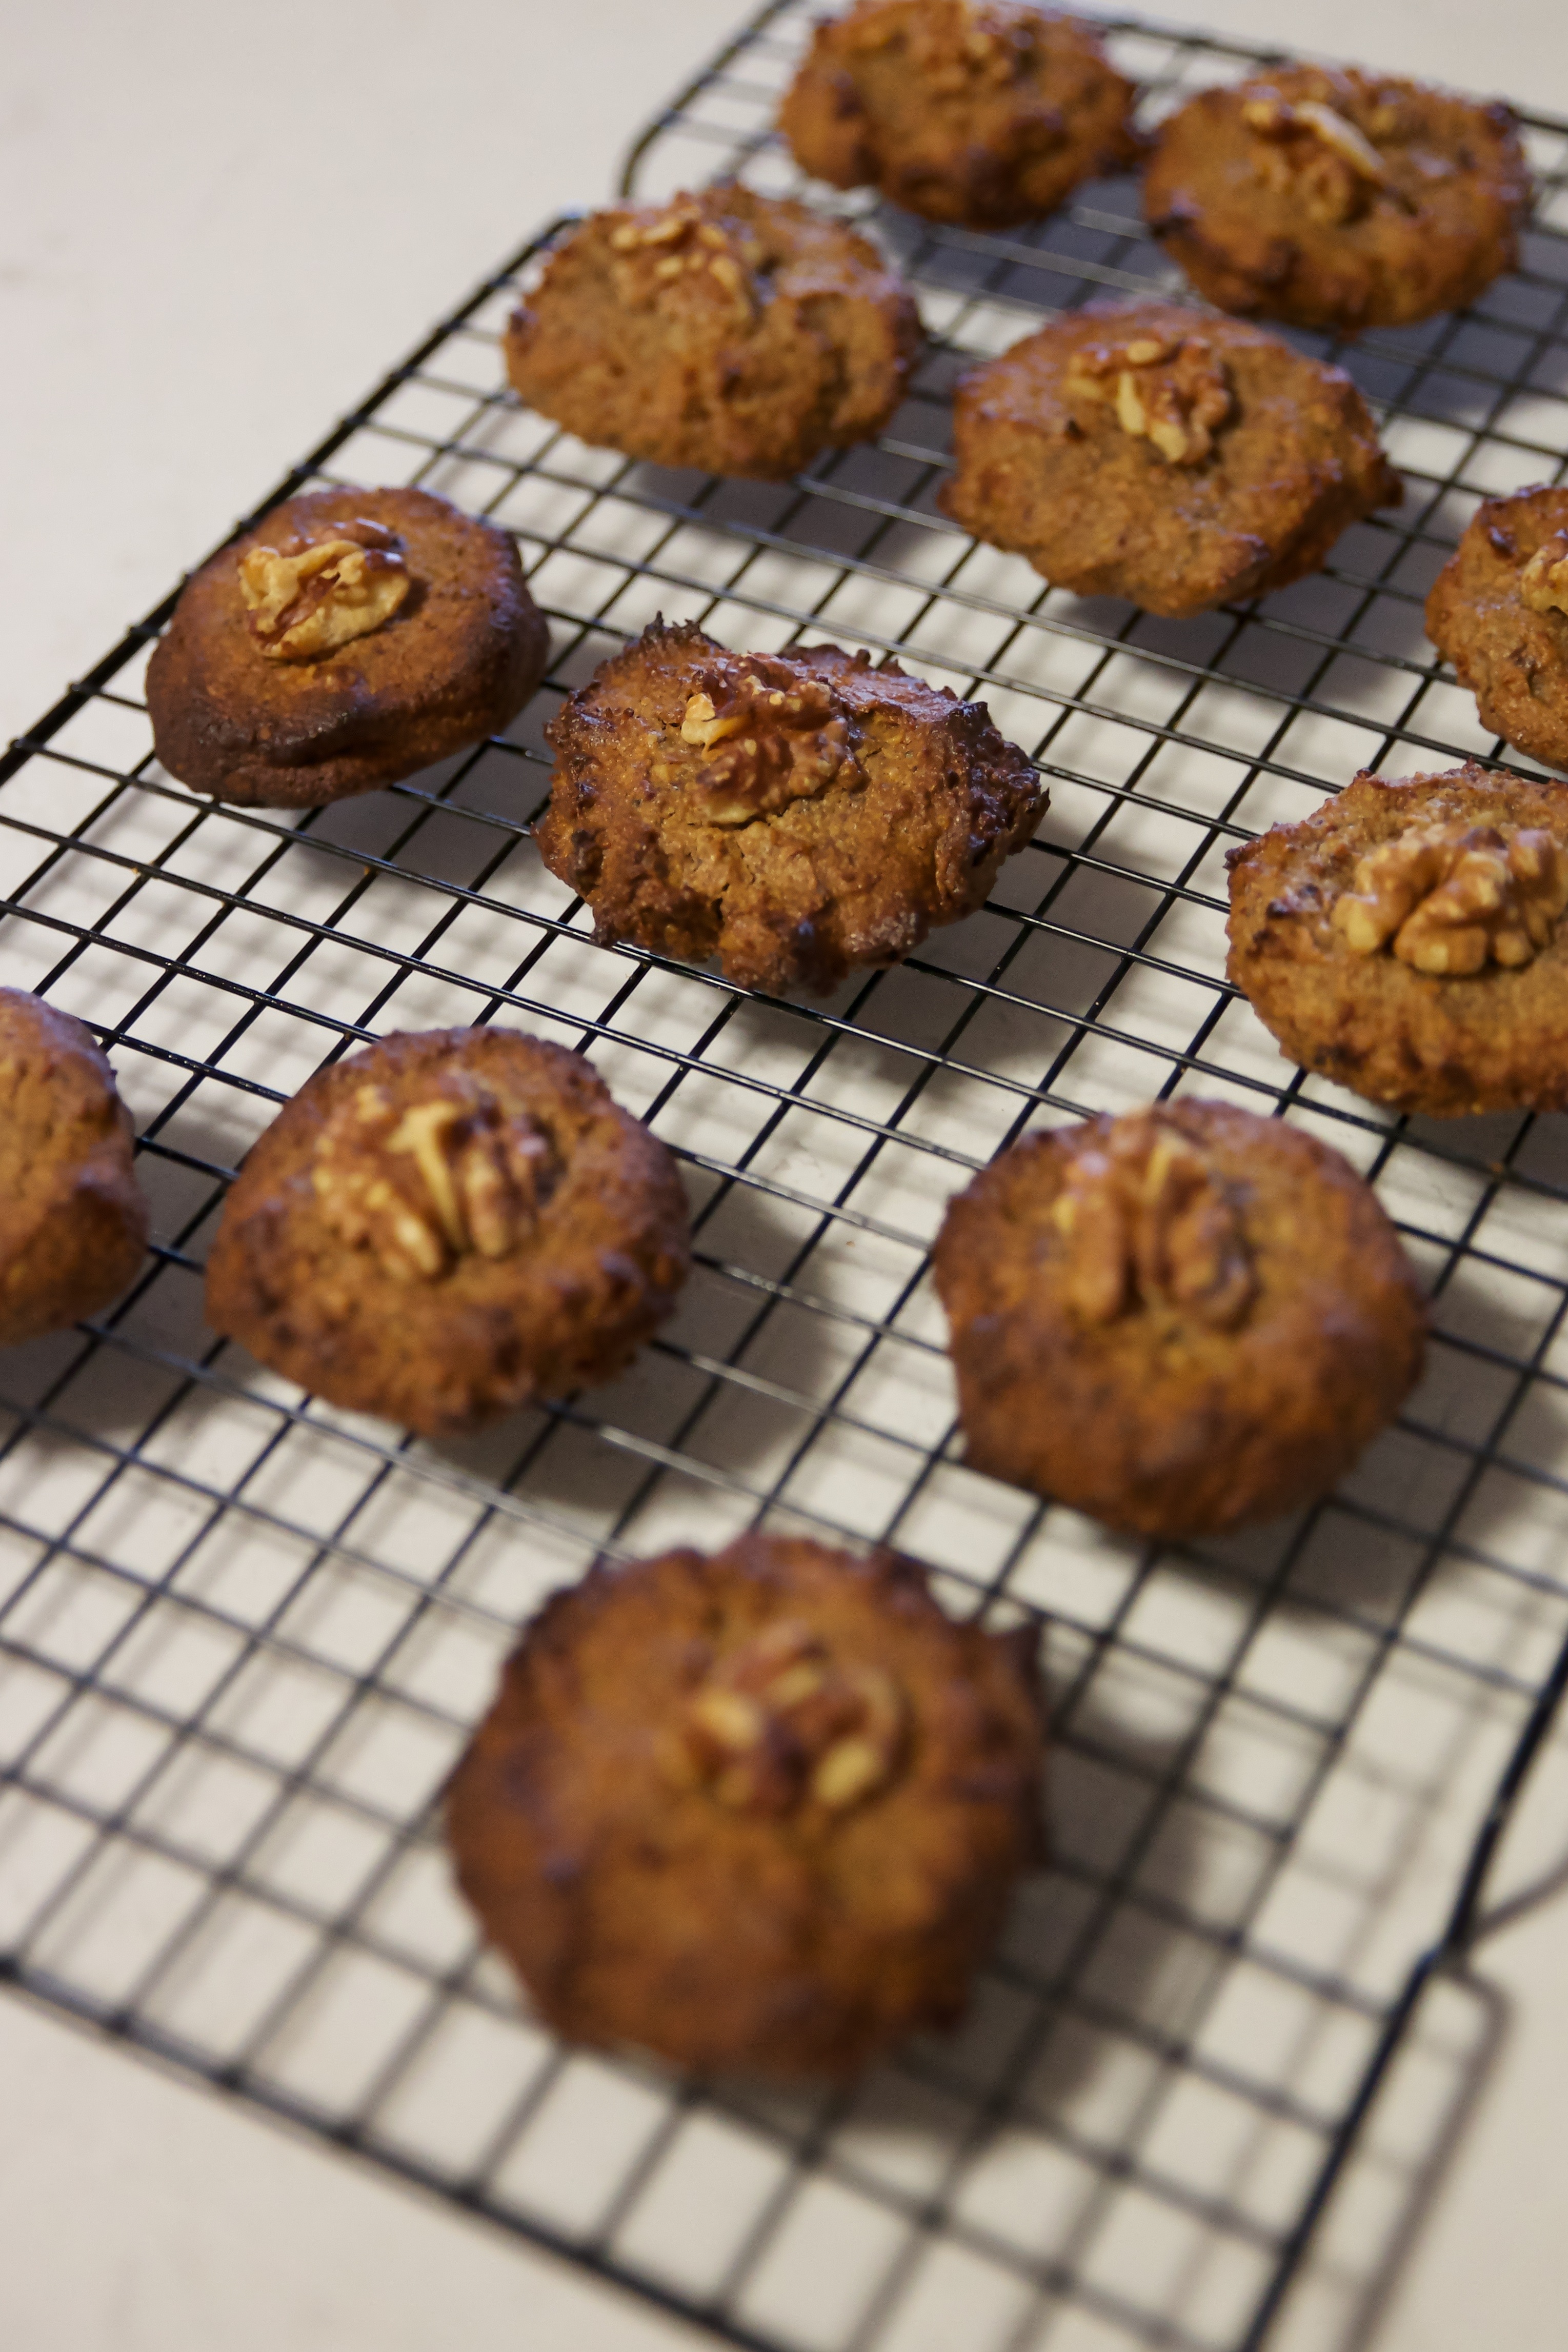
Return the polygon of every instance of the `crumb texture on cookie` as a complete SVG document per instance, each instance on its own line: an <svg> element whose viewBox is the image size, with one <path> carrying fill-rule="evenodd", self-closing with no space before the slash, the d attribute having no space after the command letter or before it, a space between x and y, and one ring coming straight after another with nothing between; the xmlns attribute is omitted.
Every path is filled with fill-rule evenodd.
<svg viewBox="0 0 1568 2352"><path fill-rule="evenodd" d="M689 1265L685 1196L668 1150L616 1103L580 1055L509 1030L489 1028L394 1035L315 1075L252 1149L227 1201L207 1267L207 1319L271 1368L343 1408L379 1414L428 1434L475 1427L535 1397L615 1377L669 1311Z"/></svg>
<svg viewBox="0 0 1568 2352"><path fill-rule="evenodd" d="M243 804L314 806L398 781L509 725L540 683L549 655L548 630L524 583L515 541L505 532L423 489L346 488L309 492L286 501L193 574L149 663L146 689L157 757L167 772L195 793Z"/></svg>
<svg viewBox="0 0 1568 2352"><path fill-rule="evenodd" d="M725 183L655 205L600 212L570 232L549 258L540 281L513 315L504 341L510 380L524 402L587 442L668 467L784 479L823 451L875 436L899 405L920 337L919 317L908 289L868 237L797 203Z"/></svg>
<svg viewBox="0 0 1568 2352"><path fill-rule="evenodd" d="M1415 1277L1383 1208L1346 1160L1299 1129L1219 1103L1184 1099L1026 1139L1005 1151L950 1204L933 1255L971 1465L1133 1532L1170 1539L1207 1535L1291 1510L1326 1491L1395 1412L1420 1372L1426 1320Z"/></svg>
<svg viewBox="0 0 1568 2352"><path fill-rule="evenodd" d="M1481 502L1429 593L1426 610L1426 633L1466 687L1474 692L1482 723L1517 749L1552 767L1568 770L1568 487L1540 485Z"/></svg>
<svg viewBox="0 0 1568 2352"><path fill-rule="evenodd" d="M788 2077L849 2074L911 2032L955 2022L1019 1872L1037 1856L1044 1727L1033 1636L994 1635L943 1614L917 1567L885 1551L862 1559L805 1539L749 1534L710 1557L685 1549L618 1569L597 1565L579 1586L555 1595L529 1628L450 1787L447 1827L461 1888L548 2023L574 2042L633 2044L691 2067Z"/></svg>
<svg viewBox="0 0 1568 2352"><path fill-rule="evenodd" d="M1085 178L1126 167L1140 151L1131 122L1134 89L1108 62L1099 30L1084 21L1010 0L861 0L844 15L817 21L811 46L780 110L780 132L803 169L841 189L873 184L890 201L927 219L986 230L1022 224L1056 209Z"/></svg>
<svg viewBox="0 0 1568 2352"><path fill-rule="evenodd" d="M18 1344L107 1307L132 1281L145 1254L148 1208L133 1172L133 1129L105 1055L83 1024L27 992L0 988L0 1345Z"/></svg>
<svg viewBox="0 0 1568 2352"><path fill-rule="evenodd" d="M725 977L749 988L831 990L854 968L891 963L910 952L931 929L981 905L1004 858L1029 840L1047 802L1045 792L1024 753L999 736L984 707L831 646L770 656L729 653L692 625L657 623L570 698L546 732L557 754L549 808L536 833L545 864L590 902L598 938L692 961L717 956Z"/></svg>
<svg viewBox="0 0 1568 2352"><path fill-rule="evenodd" d="M1360 69L1302 65L1196 94L1158 128L1144 184L1144 207L1152 230L1201 292L1223 310L1344 331L1413 321L1468 302L1518 259L1518 236L1530 204L1530 178L1513 116L1508 109Z"/></svg>
<svg viewBox="0 0 1568 2352"><path fill-rule="evenodd" d="M1179 617L1279 587L1319 568L1349 524L1403 496L1362 396L1345 372L1299 354L1276 335L1230 318L1204 317L1173 303L1094 305L1059 319L961 379L954 409L955 470L938 499L945 512L984 541L1022 552L1053 583L1084 594L1119 594L1152 612Z"/></svg>
<svg viewBox="0 0 1568 2352"><path fill-rule="evenodd" d="M1279 825L1231 853L1228 972L1289 1057L1380 1103L1441 1117L1491 1110L1568 1108L1568 793L1563 786L1466 763L1457 770L1390 781L1364 773L1302 822Z"/></svg>

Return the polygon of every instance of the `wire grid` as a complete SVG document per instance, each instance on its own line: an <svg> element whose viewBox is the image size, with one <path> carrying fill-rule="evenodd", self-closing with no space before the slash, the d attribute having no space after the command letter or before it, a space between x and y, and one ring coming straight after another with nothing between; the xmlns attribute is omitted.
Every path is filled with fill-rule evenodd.
<svg viewBox="0 0 1568 2352"><path fill-rule="evenodd" d="M1020 237L935 231L853 200L917 284L931 341L889 436L775 487L659 471L574 443L504 391L493 340L542 243L484 286L271 496L315 480L420 481L514 530L554 635L550 684L508 735L391 791L299 816L195 803L153 761L140 675L172 596L18 745L2 772L0 975L78 1013L113 1049L159 1235L145 1276L112 1316L7 1355L0 1374L0 1966L12 1981L458 2199L741 2344L824 2352L1100 2352L1256 2345L1427 1972L1468 1932L1492 1840L1568 1671L1563 1398L1568 1171L1560 1121L1395 1119L1286 1066L1223 976L1223 849L1373 766L1393 773L1496 750L1422 640L1421 596L1480 495L1563 472L1568 433L1568 245L1558 231L1568 125L1528 124L1542 197L1522 267L1471 311L1339 352L1375 404L1407 503L1346 533L1325 573L1268 600L1179 625L1058 593L935 512L955 368L1102 288L1171 288L1120 183ZM954 1607L1046 1618L1056 1726L1052 1866L1027 1888L958 2036L917 2043L864 2084L813 2097L676 2083L637 2062L563 2051L526 2016L452 1894L434 1802L523 1615L594 1555L720 1539L757 1520L911 1549ZM948 1193L1027 1128L1190 1089L1277 1112L1331 1140L1373 1179L1432 1288L1437 1333L1423 1388L1333 1497L1287 1524L1180 1551L1128 1542L964 1469L925 1254ZM697 1271L677 1319L625 1379L462 1444L428 1445L308 1399L203 1329L199 1268L226 1181L252 1138L319 1063L390 1029L495 1017L578 1045L681 1158L696 1213ZM982 697L1051 782L1053 809L984 911L822 1004L741 995L710 973L592 944L584 910L541 866L528 831L548 787L541 730L564 693L658 610L752 648L831 637ZM794 184L767 127L805 27L788 5L767 12L657 126L633 159L645 191L738 168L766 189ZM1117 19L1112 46L1157 108L1252 56L1235 45Z"/></svg>

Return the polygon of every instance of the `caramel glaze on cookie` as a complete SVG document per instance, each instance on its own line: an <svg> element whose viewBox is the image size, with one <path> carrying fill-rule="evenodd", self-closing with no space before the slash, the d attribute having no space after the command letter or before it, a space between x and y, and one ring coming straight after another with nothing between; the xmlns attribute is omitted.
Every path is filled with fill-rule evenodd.
<svg viewBox="0 0 1568 2352"><path fill-rule="evenodd" d="M588 1064L566 1049L507 1030L489 1028L392 1035L312 1076L253 1147L229 1195L208 1263L207 1319L271 1368L345 1409L381 1414L426 1434L473 1428L530 1400L616 1376L668 1311L689 1267L688 1213L679 1175L668 1150L615 1102Z"/></svg>
<svg viewBox="0 0 1568 2352"><path fill-rule="evenodd" d="M1517 261L1518 237L1530 204L1530 178L1513 116L1505 106L1466 100L1412 82L1352 69L1302 65L1197 94L1157 129L1144 185L1144 208L1152 231L1201 293L1222 309L1342 331L1413 321L1468 303Z"/></svg>
<svg viewBox="0 0 1568 2352"><path fill-rule="evenodd" d="M128 1286L142 1260L147 1240L148 1211L132 1170L132 1127L106 1056L83 1024L30 993L0 988L0 1346L28 1340L104 1308Z"/></svg>
<svg viewBox="0 0 1568 2352"><path fill-rule="evenodd" d="M1361 394L1344 372L1303 356L1259 328L1162 302L1092 307L1063 317L961 379L954 410L955 472L939 498L944 511L984 541L1022 552L1052 583L1083 594L1117 594L1161 615L1181 616L1280 587L1321 567L1347 525L1403 496Z"/></svg>
<svg viewBox="0 0 1568 2352"><path fill-rule="evenodd" d="M1550 766L1568 769L1568 487L1539 486L1482 502L1427 596L1426 634L1476 697L1482 723L1521 751Z"/></svg>
<svg viewBox="0 0 1568 2352"><path fill-rule="evenodd" d="M984 230L1019 225L1055 210L1084 179L1130 164L1140 150L1129 120L1135 91L1107 61L1099 31L1081 20L1006 0L861 0L844 16L817 21L808 53L784 100L778 127L802 169L842 189L871 184L894 203L927 219Z"/></svg>
<svg viewBox="0 0 1568 2352"><path fill-rule="evenodd" d="M167 772L195 793L242 804L298 807L331 802L400 780L507 726L536 688L548 660L548 629L524 585L515 542L504 532L420 488L344 488L310 492L286 501L192 575L149 665L146 689L157 756Z"/></svg>
<svg viewBox="0 0 1568 2352"><path fill-rule="evenodd" d="M572 231L551 257L541 281L512 317L504 343L510 381L525 403L582 438L662 466L767 478L786 478L825 450L875 436L900 401L921 331L911 295L867 237L796 203L727 184L677 196L666 205L600 212Z"/></svg>
<svg viewBox="0 0 1568 2352"><path fill-rule="evenodd" d="M1184 1100L1027 1139L1005 1151L950 1204L934 1255L971 1465L1070 1505L1120 1528L1169 1539L1209 1534L1294 1509L1326 1491L1395 1412L1421 1370L1426 1319L1415 1280L1385 1213L1347 1161L1300 1130L1220 1103Z"/></svg>
<svg viewBox="0 0 1568 2352"><path fill-rule="evenodd" d="M997 734L984 707L831 646L766 656L729 653L692 625L655 625L573 695L546 732L558 755L549 809L536 834L546 866L589 900L598 938L693 961L717 955L725 978L755 989L831 991L854 967L889 964L910 952L930 931L982 904L1004 857L1029 840L1047 799L1025 755Z"/></svg>
<svg viewBox="0 0 1568 2352"><path fill-rule="evenodd" d="M1229 974L1288 1056L1377 1102L1436 1116L1568 1105L1568 789L1468 762L1455 771L1388 781L1364 773L1301 823L1280 824L1230 853Z"/></svg>
<svg viewBox="0 0 1568 2352"><path fill-rule="evenodd" d="M752 1534L711 1557L683 1549L618 1570L599 1564L577 1588L555 1594L529 1629L451 1785L447 1825L461 1888L549 2023L574 2042L636 2044L686 2066L787 2077L849 2074L912 2031L954 2023L1019 1872L1037 1856L1044 1726L1033 1635L996 1635L949 1619L931 1598L922 1571L886 1551L861 1560L806 1540Z"/></svg>

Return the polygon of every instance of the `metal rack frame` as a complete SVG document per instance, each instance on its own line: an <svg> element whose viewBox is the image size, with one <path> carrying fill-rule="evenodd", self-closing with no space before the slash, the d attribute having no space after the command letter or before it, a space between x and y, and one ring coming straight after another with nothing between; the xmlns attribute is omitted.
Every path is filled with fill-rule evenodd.
<svg viewBox="0 0 1568 2352"><path fill-rule="evenodd" d="M877 449L838 453L777 489L664 473L584 448L520 411L495 365L492 332L553 230L484 281L254 511L319 478L417 478L515 528L555 640L550 687L508 737L369 800L293 817L198 803L156 770L136 682L172 593L0 761L1 972L79 1013L112 1050L133 1107L157 1238L145 1276L114 1313L0 1365L0 1978L395 2169L756 2352L907 2352L961 2292L976 2348L1259 2346L1426 1986L1472 1946L1494 1849L1568 1681L1568 1594L1548 1539L1568 1467L1554 1416L1567 1383L1568 1161L1551 1122L1396 1120L1282 1066L1222 976L1218 852L1366 767L1489 750L1418 636L1421 593L1479 492L1562 472L1568 456L1568 240L1557 229L1568 124L1529 117L1542 196L1523 268L1468 313L1335 352L1373 399L1410 486L1405 509L1347 533L1321 580L1190 625L1067 598L945 524L932 505L953 368L1096 289L1169 285L1121 188L1100 188L1027 236L937 231L855 202L919 289L932 332L910 403ZM442 1885L432 1804L522 1612L595 1553L724 1534L762 1517L923 1555L954 1605L1047 1620L1058 1728L1058 1855L987 1974L965 2035L913 2049L868 2087L794 2102L556 2051L524 2017ZM944 1194L1026 1126L1196 1084L1313 1126L1375 1181L1429 1277L1438 1321L1433 1376L1361 1473L1286 1528L1178 1552L1120 1543L963 1470L924 1255ZM576 1042L682 1157L693 1191L700 1275L672 1329L616 1390L542 1408L469 1447L425 1446L304 1399L200 1328L201 1250L242 1149L314 1065L395 1026L495 1016ZM902 657L991 701L1052 785L1057 805L984 913L823 1004L770 1003L658 959L597 947L529 845L548 783L542 719L657 603L769 646L813 633ZM803 19L777 0L662 113L631 154L628 188L727 169L792 185L768 127ZM1368 1727L1439 1716L1436 1763L1384 1807L1384 1849L1330 1943L1317 1939L1315 1825L1387 1768ZM1129 17L1108 26L1157 103L1258 53ZM837 2293L798 2300L820 2246ZM1288 2187L1257 2188L1288 2142Z"/></svg>

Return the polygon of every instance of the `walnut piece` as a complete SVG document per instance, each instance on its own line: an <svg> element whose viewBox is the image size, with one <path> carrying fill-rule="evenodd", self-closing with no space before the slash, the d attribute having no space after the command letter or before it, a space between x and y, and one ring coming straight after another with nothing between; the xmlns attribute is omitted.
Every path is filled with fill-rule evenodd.
<svg viewBox="0 0 1568 2352"><path fill-rule="evenodd" d="M831 1814L846 1812L883 1789L898 1769L905 1738L907 1706L897 1683L881 1668L837 1666L823 1641L795 1621L778 1621L721 1660L691 1694L662 1758L666 1776L679 1785L703 1787L717 1803L735 1811L782 1817L809 1804Z"/></svg>
<svg viewBox="0 0 1568 2352"><path fill-rule="evenodd" d="M1106 1325L1136 1309L1172 1312L1215 1329L1232 1329L1243 1319L1256 1294L1256 1277L1237 1206L1207 1156L1156 1111L1116 1122L1102 1147L1075 1154L1052 1208L1053 1223L1067 1244L1067 1297L1079 1318L1091 1325Z"/></svg>
<svg viewBox="0 0 1568 2352"><path fill-rule="evenodd" d="M850 52L873 52L900 44L921 81L922 96L963 97L987 86L1000 86L1018 78L1031 61L1035 47L1035 26L1029 12L985 0L946 0L942 6L929 2L911 16L892 6L842 19L841 40Z"/></svg>
<svg viewBox="0 0 1568 2352"><path fill-rule="evenodd" d="M850 747L846 713L828 681L798 675L784 661L756 656L738 680L714 674L688 699L679 735L682 744L714 756L699 768L690 783L692 821L732 829L778 813L798 799L817 796L845 771L861 776Z"/></svg>
<svg viewBox="0 0 1568 2352"><path fill-rule="evenodd" d="M1371 194L1381 191L1395 194L1384 156L1348 114L1315 99L1288 101L1266 85L1242 104L1242 121L1272 150L1266 176L1292 194L1309 218L1330 226L1346 223L1363 210Z"/></svg>
<svg viewBox="0 0 1568 2352"><path fill-rule="evenodd" d="M1354 952L1371 956L1386 947L1415 970L1436 976L1470 976L1492 961L1509 970L1528 964L1548 943L1568 900L1568 856L1547 830L1456 824L1411 831L1380 845L1359 859L1352 889L1336 900L1331 920Z"/></svg>
<svg viewBox="0 0 1568 2352"><path fill-rule="evenodd" d="M1522 601L1531 610L1542 613L1554 609L1568 614L1568 530L1560 530L1545 540L1523 567L1520 582L1520 592Z"/></svg>
<svg viewBox="0 0 1568 2352"><path fill-rule="evenodd" d="M253 635L263 656L275 660L314 661L381 627L400 609L413 585L396 535L380 524L360 518L324 526L326 537L289 542L285 547L254 546L238 560L239 584Z"/></svg>
<svg viewBox="0 0 1568 2352"><path fill-rule="evenodd" d="M1133 437L1147 437L1167 464L1195 467L1213 450L1215 430L1230 415L1233 403L1225 364L1206 337L1177 331L1137 334L1119 341L1086 344L1072 354L1066 384L1070 395L1111 405L1122 430Z"/></svg>
<svg viewBox="0 0 1568 2352"><path fill-rule="evenodd" d="M509 1256L531 1232L561 1168L548 1133L527 1117L507 1114L484 1087L463 1071L451 1071L431 1079L427 1091L412 1106L396 1102L384 1088L366 1084L328 1124L318 1143L311 1172L314 1193L328 1226L351 1247L369 1249L385 1274L404 1283L437 1280L470 1253L493 1261Z"/></svg>
<svg viewBox="0 0 1568 2352"><path fill-rule="evenodd" d="M616 289L622 299L638 306L661 302L681 287L743 319L754 318L758 306L752 273L763 257L758 242L707 218L695 198L683 193L656 213L630 213L618 220L609 232Z"/></svg>

